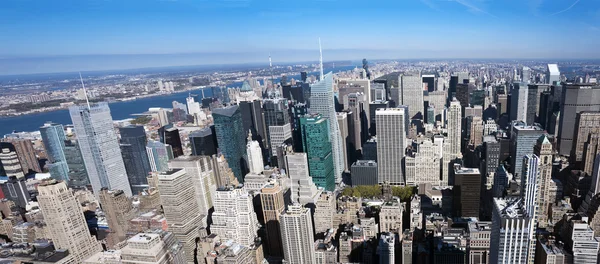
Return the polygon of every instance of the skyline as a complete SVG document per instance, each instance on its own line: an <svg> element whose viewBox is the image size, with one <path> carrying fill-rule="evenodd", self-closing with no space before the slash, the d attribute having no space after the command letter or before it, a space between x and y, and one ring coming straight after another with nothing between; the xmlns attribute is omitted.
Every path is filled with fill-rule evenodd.
<svg viewBox="0 0 600 264"><path fill-rule="evenodd" d="M15 74L102 70L194 65L248 63L266 62L270 52L274 63L305 61L309 58L318 59L318 36L322 40L325 60L393 59L464 58L582 59L600 58L600 51L594 48L594 43L600 40L600 9L590 0L560 1L531 0L527 1L459 0L411 0L398 3L389 1L354 1L320 0L290 3L271 0L263 1L241 0L197 1L190 0L70 1L51 2L8 0L0 4L0 30L6 38L0 45L0 73ZM572 42L573 33L588 40Z"/></svg>

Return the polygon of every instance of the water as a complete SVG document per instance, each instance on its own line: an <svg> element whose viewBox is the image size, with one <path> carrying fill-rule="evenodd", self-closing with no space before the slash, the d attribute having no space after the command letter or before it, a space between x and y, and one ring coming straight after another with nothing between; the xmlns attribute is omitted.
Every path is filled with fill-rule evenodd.
<svg viewBox="0 0 600 264"><path fill-rule="evenodd" d="M120 120L134 117L131 115L148 111L149 108L154 107L172 108L172 102L177 101L181 103L185 103L189 92L185 92L175 93L167 95L163 95L138 99L133 101L115 102L109 104L112 116L114 120ZM37 131L46 122L51 121L55 123L59 123L64 125L72 123L68 109L13 117L0 118L0 136L11 133L14 131ZM326 73L330 71L335 73L354 69L357 66L344 66L333 68L325 68L324 71ZM241 82L230 83L227 87L241 87ZM288 81L292 79L300 80L300 75L287 76ZM206 87L205 92L205 96L212 96L212 90ZM191 91L192 94L201 94L200 90ZM315 75L319 72L309 72L308 75ZM279 82L280 78L276 78L275 81Z"/></svg>
<svg viewBox="0 0 600 264"><path fill-rule="evenodd" d="M148 111L149 107L155 107L172 108L172 102L177 101L181 103L185 103L189 93L201 95L201 90L189 91L143 98L131 101L114 102L109 104L112 116L114 120L120 120L134 117L131 115ZM4 135L16 131L36 131L46 122L51 121L55 123L59 123L64 125L72 123L68 109L56 111L32 114L14 117L0 118L0 135ZM207 88L204 93L207 97L212 95L211 89Z"/></svg>

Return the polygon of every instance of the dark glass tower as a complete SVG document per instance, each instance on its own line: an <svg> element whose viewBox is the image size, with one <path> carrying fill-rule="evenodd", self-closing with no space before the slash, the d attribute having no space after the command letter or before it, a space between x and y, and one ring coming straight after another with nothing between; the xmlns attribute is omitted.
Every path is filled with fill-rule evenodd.
<svg viewBox="0 0 600 264"><path fill-rule="evenodd" d="M181 140L179 133L179 130L171 125L167 125L167 126L160 127L158 131L160 139L160 140L163 144L167 144L171 146L173 151L173 154L174 158L183 155L183 150Z"/></svg>
<svg viewBox="0 0 600 264"><path fill-rule="evenodd" d="M148 187L147 177L151 169L146 150L147 139L145 131L143 126L129 126L120 128L119 129L121 137L120 144L121 150L130 185L133 193L138 193Z"/></svg>
<svg viewBox="0 0 600 264"><path fill-rule="evenodd" d="M219 150L225 157L229 166L240 183L244 183L244 177L247 165L246 164L246 139L247 131L244 131L243 121L239 106L235 105L222 108L214 109L212 113Z"/></svg>
<svg viewBox="0 0 600 264"><path fill-rule="evenodd" d="M250 129L252 133L252 139L258 142L261 148L264 152L269 149L269 143L266 131L265 123L262 110L261 103L258 99L254 101L243 101L238 104L240 109L243 125L243 129L246 135Z"/></svg>
<svg viewBox="0 0 600 264"><path fill-rule="evenodd" d="M190 133L189 138L191 146L193 156L211 156L217 154L216 138L212 131L210 127L206 127L206 128Z"/></svg>
<svg viewBox="0 0 600 264"><path fill-rule="evenodd" d="M300 118L303 146L303 152L307 153L309 170L309 174L312 178L314 183L319 187L321 187L328 191L333 191L335 187L335 182L333 156L331 143L329 139L329 120L325 119L319 114L315 115L308 115Z"/></svg>

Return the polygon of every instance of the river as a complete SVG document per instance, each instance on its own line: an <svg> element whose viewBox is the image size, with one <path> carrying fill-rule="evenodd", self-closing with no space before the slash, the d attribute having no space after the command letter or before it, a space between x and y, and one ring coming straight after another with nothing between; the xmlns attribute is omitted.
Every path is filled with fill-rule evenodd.
<svg viewBox="0 0 600 264"><path fill-rule="evenodd" d="M146 112L149 108L154 107L172 108L172 102L177 101L181 103L185 103L189 93L196 94L201 94L200 89L196 90L175 93L142 98L136 100L115 102L109 104L112 116L114 120L119 120L131 118L133 114ZM29 132L38 130L45 122L51 121L55 123L59 123L64 125L72 123L68 109L39 113L12 117L0 118L0 136L11 133L14 131L27 131ZM343 66L334 68L325 68L326 72L330 71L335 72L352 70L356 66ZM205 88L205 96L212 96L211 88ZM237 82L226 86L231 87L240 87L241 83ZM288 80L292 78L299 80L300 76L287 76ZM274 79L278 83L280 78ZM313 75L316 73L309 73Z"/></svg>

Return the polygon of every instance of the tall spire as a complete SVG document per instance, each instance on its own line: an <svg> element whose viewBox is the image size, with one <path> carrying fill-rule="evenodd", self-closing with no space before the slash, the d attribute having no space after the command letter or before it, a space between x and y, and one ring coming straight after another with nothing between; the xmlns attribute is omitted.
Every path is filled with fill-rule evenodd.
<svg viewBox="0 0 600 264"><path fill-rule="evenodd" d="M324 76L323 63L323 58L322 54L321 41L319 36L319 44L320 60L320 80L323 80Z"/></svg>
<svg viewBox="0 0 600 264"><path fill-rule="evenodd" d="M80 79L84 93L84 94L86 101L88 109L89 110L91 109L88 97L84 83L80 72L79 73Z"/></svg>
<svg viewBox="0 0 600 264"><path fill-rule="evenodd" d="M271 81L273 86L275 85L273 72L272 69L272 64L271 55L269 52L269 64L271 76Z"/></svg>

